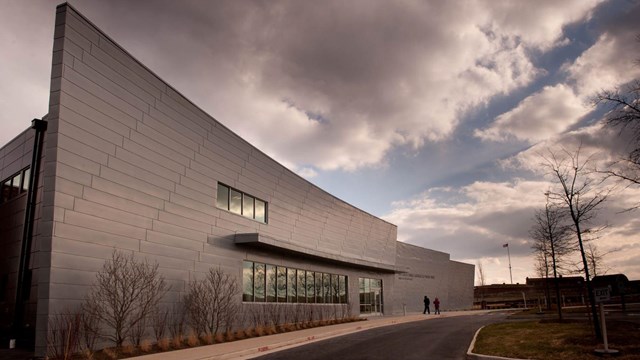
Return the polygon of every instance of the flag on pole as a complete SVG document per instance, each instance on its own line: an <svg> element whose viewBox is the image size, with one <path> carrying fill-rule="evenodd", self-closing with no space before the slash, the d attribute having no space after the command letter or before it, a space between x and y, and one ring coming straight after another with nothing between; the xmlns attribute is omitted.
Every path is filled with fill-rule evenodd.
<svg viewBox="0 0 640 360"><path fill-rule="evenodd" d="M506 244L503 244L503 248L505 248L509 246L508 243L504 243Z"/></svg>

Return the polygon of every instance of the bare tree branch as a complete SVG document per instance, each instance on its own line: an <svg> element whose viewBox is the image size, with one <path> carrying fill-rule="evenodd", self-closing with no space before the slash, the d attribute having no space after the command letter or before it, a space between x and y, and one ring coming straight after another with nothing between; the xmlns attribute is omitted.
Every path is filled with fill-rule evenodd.
<svg viewBox="0 0 640 360"><path fill-rule="evenodd" d="M600 339L602 335L595 306L595 302L584 244L590 235L595 234L595 229L587 227L595 218L598 210L606 200L611 190L599 188L602 183L595 180L589 168L593 155L588 156L584 161L581 157L581 145L574 153L563 148L559 155L548 149L548 154L542 155L543 165L556 180L557 188L548 192L549 199L556 204L566 209L572 222L572 227L576 236L582 260L588 294L590 301L596 338Z"/></svg>
<svg viewBox="0 0 640 360"><path fill-rule="evenodd" d="M137 262L132 253L128 255L118 251L114 251L111 259L104 264L103 268L97 275L97 283L92 287L84 304L84 312L95 317L110 331L104 334L105 338L114 342L119 348L128 337L137 337L136 327L140 331L141 322L145 322L157 307L158 303L168 289L163 277L159 274L158 263L152 265L146 262Z"/></svg>
<svg viewBox="0 0 640 360"><path fill-rule="evenodd" d="M226 273L220 268L211 268L204 279L194 281L190 283L189 289L185 299L185 306L192 326L198 335L216 335L221 331L228 331L233 324L239 310L239 305L236 299L239 293L240 288L237 282L236 278Z"/></svg>

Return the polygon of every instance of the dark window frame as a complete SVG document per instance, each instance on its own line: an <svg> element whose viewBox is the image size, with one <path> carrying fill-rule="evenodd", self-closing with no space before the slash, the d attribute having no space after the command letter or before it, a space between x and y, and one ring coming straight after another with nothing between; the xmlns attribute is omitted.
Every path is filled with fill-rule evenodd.
<svg viewBox="0 0 640 360"><path fill-rule="evenodd" d="M243 302L248 303L297 303L320 304L350 304L348 292L348 276L284 266L278 266L266 263L247 260L243 260L243 274L242 278ZM259 266L264 267L264 279L260 279L261 293L264 292L264 297L259 297L257 293L257 277L256 273ZM275 299L269 300L269 287L275 285ZM248 285L244 279L251 280L251 294L245 294L244 288ZM274 281L269 280L270 268L273 272L275 277ZM250 269L252 274L245 274L245 269ZM313 284L308 280L313 279Z"/></svg>
<svg viewBox="0 0 640 360"><path fill-rule="evenodd" d="M227 197L226 206L222 205L216 198L216 207L229 212L261 223L268 224L268 202L253 195L249 194L230 186L220 182L218 182L217 196L219 198L222 188L226 188L226 199ZM239 203L240 207L240 211L238 212L231 210L232 201L231 196L232 191L240 194L240 199ZM263 213L264 219L262 219L262 216L256 217L256 203L258 201L264 205L264 209ZM245 198L251 198L251 216L247 216L249 212L248 210L245 214Z"/></svg>
<svg viewBox="0 0 640 360"><path fill-rule="evenodd" d="M19 171L4 179L0 183L0 204L5 203L17 197L21 194L26 193L28 189L30 173L30 167L26 167ZM16 182L17 177L17 184Z"/></svg>

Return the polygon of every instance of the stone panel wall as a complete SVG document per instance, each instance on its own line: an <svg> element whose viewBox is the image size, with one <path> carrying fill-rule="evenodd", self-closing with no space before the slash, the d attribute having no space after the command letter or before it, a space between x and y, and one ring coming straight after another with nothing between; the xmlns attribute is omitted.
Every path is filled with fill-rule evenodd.
<svg viewBox="0 0 640 360"><path fill-rule="evenodd" d="M473 304L473 276L474 266L449 260L449 254L399 242L397 246L397 267L405 272L396 273L394 281L394 302L396 306L393 313L399 314L403 311L402 304L406 305L406 312L422 312L424 307L423 299L425 295L429 297L432 305L434 300L437 296L441 303L441 310L471 309ZM430 308L433 312L433 304Z"/></svg>
<svg viewBox="0 0 640 360"><path fill-rule="evenodd" d="M115 249L132 252L141 258L158 263L171 288L169 299L176 299L188 282L215 265L240 277L242 259L258 260L260 251L233 245L233 235L237 233L258 233L329 253L391 265L395 263L396 227L337 199L283 167L201 110L160 79L70 6L65 4L58 7L54 39L48 141L46 149L45 182L43 210L52 215L50 221L42 221L41 235L50 235L50 283L39 295L46 303L39 312L42 330L49 315L80 304L95 275ZM268 225L216 208L217 182L224 183L268 202ZM265 254L268 263L292 261ZM329 271L332 267L318 263L311 270ZM45 330L37 338L38 347L44 349Z"/></svg>

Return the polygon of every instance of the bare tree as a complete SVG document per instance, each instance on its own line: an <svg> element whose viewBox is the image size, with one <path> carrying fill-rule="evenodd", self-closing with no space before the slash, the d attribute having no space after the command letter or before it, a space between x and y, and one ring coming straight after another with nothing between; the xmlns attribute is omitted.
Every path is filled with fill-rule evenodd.
<svg viewBox="0 0 640 360"><path fill-rule="evenodd" d="M97 282L90 290L83 307L83 311L97 318L102 325L110 331L103 336L114 343L120 348L124 341L133 335L133 331L150 316L168 289L163 277L159 274L158 263L152 265L145 261L141 262L137 261L132 254L126 254L118 251L114 251L110 260L106 261L102 270L97 273Z"/></svg>
<svg viewBox="0 0 640 360"><path fill-rule="evenodd" d="M65 311L65 312L53 315L49 319L47 341L47 356L53 359L62 359L66 360L72 358L79 348L81 339L81 332L82 326L81 321L82 315L77 311Z"/></svg>
<svg viewBox="0 0 640 360"><path fill-rule="evenodd" d="M606 90L599 92L595 97L593 101L595 105L603 105L609 107L609 111L606 117L605 124L612 128L618 128L621 135L624 131L631 136L631 151L625 156L611 164L607 170L599 171L609 177L613 177L627 183L628 186L640 186L640 80L635 80L629 85L622 89ZM640 203L630 209L637 209L640 205Z"/></svg>
<svg viewBox="0 0 640 360"><path fill-rule="evenodd" d="M215 335L220 331L226 331L233 323L239 309L239 305L236 300L240 288L237 282L236 278L226 273L220 268L211 268L205 278L191 282L185 300L186 309L191 323L198 335L207 334Z"/></svg>
<svg viewBox="0 0 640 360"><path fill-rule="evenodd" d="M483 263L480 261L478 261L476 265L477 273L478 277L479 285L482 286L486 285L485 280L485 274L483 266Z"/></svg>
<svg viewBox="0 0 640 360"><path fill-rule="evenodd" d="M558 269L565 256L573 252L574 248L570 245L571 235L570 228L566 222L566 213L549 202L549 193L545 194L547 200L544 209L536 211L534 218L534 224L530 231L530 234L534 242L532 247L539 261L542 275L545 279L546 297L550 299L549 292L549 275L552 270L556 294L556 301L559 319L562 320L562 314L559 285L557 280L558 276ZM549 309L552 303L549 301L547 305Z"/></svg>
<svg viewBox="0 0 640 360"><path fill-rule="evenodd" d="M572 227L577 239L582 260L588 294L591 305L595 333L597 338L601 339L601 331L595 304L595 296L593 292L587 259L584 245L585 235L594 232L588 226L597 215L597 211L606 200L610 191L606 189L599 189L597 185L600 184L592 177L588 167L592 160L592 156L581 159L581 145L574 153L563 148L559 156L550 150L547 155L542 155L543 164L556 181L559 188L548 192L550 201L566 209L572 222Z"/></svg>
<svg viewBox="0 0 640 360"><path fill-rule="evenodd" d="M181 339L186 333L186 322L187 312L186 307L183 301L180 301L173 304L169 313L168 320L170 334L172 339L176 339L177 338Z"/></svg>
<svg viewBox="0 0 640 360"><path fill-rule="evenodd" d="M152 322L152 326L156 342L159 342L165 335L167 328L167 324L170 313L168 309L161 309L157 308L153 315Z"/></svg>
<svg viewBox="0 0 640 360"><path fill-rule="evenodd" d="M81 346L85 353L85 357L90 358L95 350L95 345L97 340L99 336L99 320L94 314L86 312L81 312L81 324L82 328L81 337Z"/></svg>
<svg viewBox="0 0 640 360"><path fill-rule="evenodd" d="M587 261L592 271L593 276L605 275L610 269L604 262L604 257L612 252L607 252L603 253L597 245L593 244L587 244L586 254L587 256Z"/></svg>

